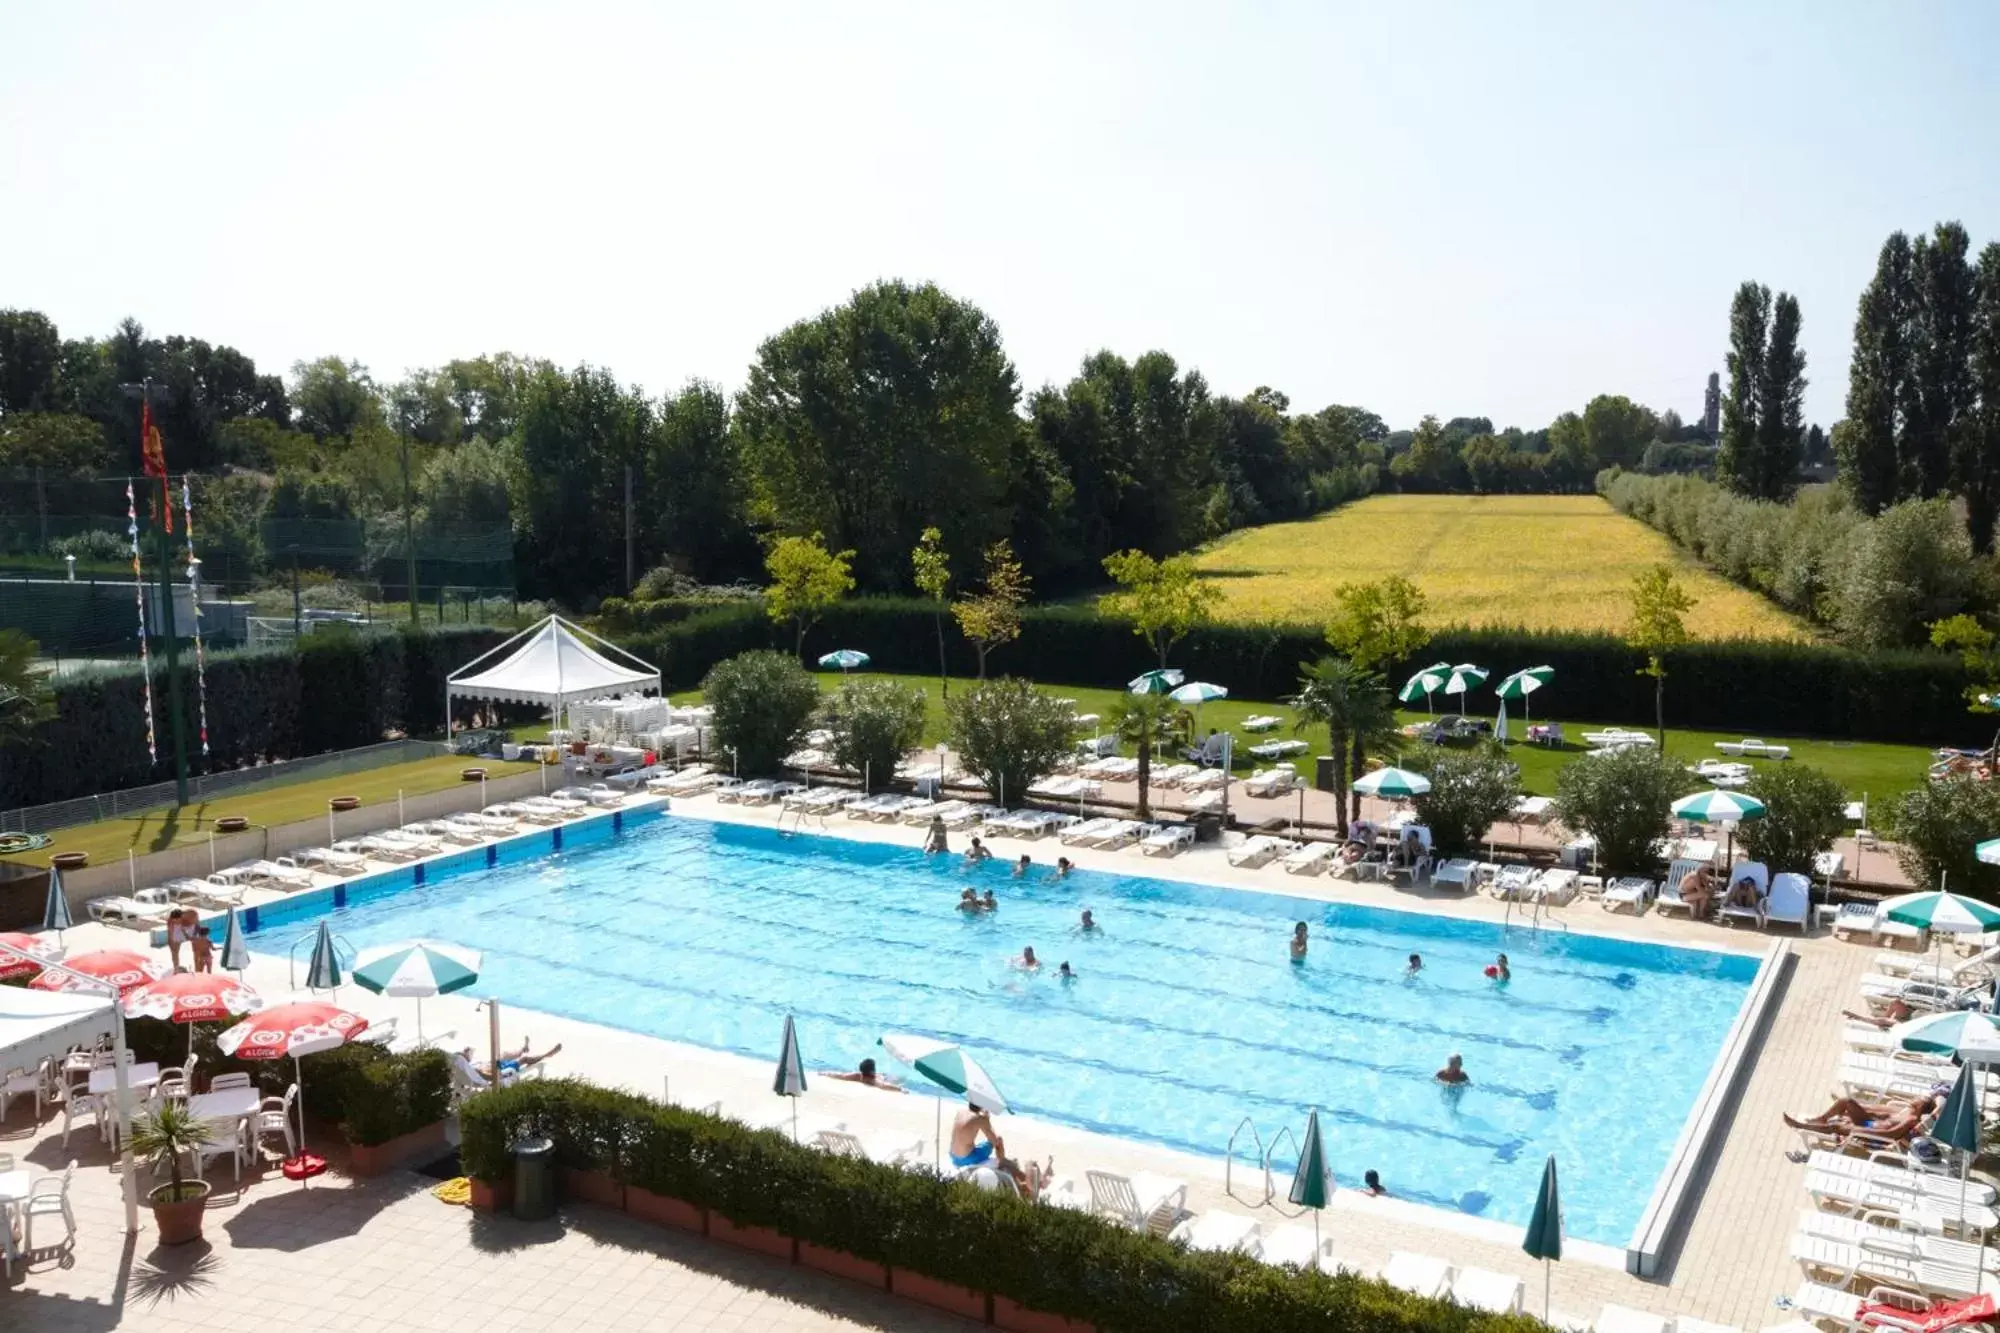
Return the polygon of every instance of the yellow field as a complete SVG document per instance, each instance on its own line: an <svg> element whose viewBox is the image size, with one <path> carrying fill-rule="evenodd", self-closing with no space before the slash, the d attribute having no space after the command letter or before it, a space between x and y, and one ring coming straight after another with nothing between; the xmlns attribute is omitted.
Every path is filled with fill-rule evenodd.
<svg viewBox="0 0 2000 1333"><path fill-rule="evenodd" d="M1634 574L1661 562L1672 564L1696 602L1687 624L1696 637L1808 638L1804 624L1753 592L1729 584L1680 553L1667 538L1592 496L1376 496L1309 520L1262 526L1231 534L1196 555L1197 565L1225 590L1224 619L1268 619L1312 623L1324 620L1336 586L1400 575L1416 583L1427 596L1429 624L1620 631L1629 615L1628 591Z"/></svg>

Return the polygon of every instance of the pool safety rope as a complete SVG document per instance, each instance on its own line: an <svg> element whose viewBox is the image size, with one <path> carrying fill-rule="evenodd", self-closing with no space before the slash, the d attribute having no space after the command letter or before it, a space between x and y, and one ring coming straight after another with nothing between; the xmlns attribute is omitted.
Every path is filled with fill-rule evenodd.
<svg viewBox="0 0 2000 1333"><path fill-rule="evenodd" d="M210 752L206 713L205 658L201 628L202 612L198 576L200 562L195 555L189 479L184 473L181 492L188 557L188 575L194 619L192 635L195 651L201 753L206 757Z"/></svg>
<svg viewBox="0 0 2000 1333"><path fill-rule="evenodd" d="M132 481L128 475L126 490L128 506L128 535L130 540L138 621L138 635L141 654L146 743L150 761L158 763L146 622L145 591L141 561L139 531L136 515L136 499Z"/></svg>

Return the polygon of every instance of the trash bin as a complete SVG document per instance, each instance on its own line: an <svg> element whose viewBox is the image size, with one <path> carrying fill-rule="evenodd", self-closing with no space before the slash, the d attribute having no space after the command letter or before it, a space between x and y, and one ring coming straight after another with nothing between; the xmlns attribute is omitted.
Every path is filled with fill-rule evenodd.
<svg viewBox="0 0 2000 1333"><path fill-rule="evenodd" d="M1333 756L1317 756L1315 763L1315 789L1328 792L1334 791L1335 773Z"/></svg>
<svg viewBox="0 0 2000 1333"><path fill-rule="evenodd" d="M520 1220L533 1221L546 1219L554 1215L556 1208L552 1138L532 1137L517 1141L512 1148L516 1166L513 1205L514 1216Z"/></svg>

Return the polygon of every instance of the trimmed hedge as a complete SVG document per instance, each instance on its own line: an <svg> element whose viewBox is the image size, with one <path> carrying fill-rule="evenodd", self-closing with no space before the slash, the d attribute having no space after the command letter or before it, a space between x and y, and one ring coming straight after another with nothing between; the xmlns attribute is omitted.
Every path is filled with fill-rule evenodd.
<svg viewBox="0 0 2000 1333"><path fill-rule="evenodd" d="M206 665L210 754L205 764L199 752L197 699L190 645L182 654L183 705L191 773L232 769L263 755L297 757L380 742L390 728L417 734L436 731L442 720L445 675L505 638L504 631L478 628L371 635L320 631L282 649L215 654ZM0 808L40 804L171 780L174 762L164 664L154 657L153 688L159 760L149 763L143 743L145 722L141 673L134 668L64 679L56 688L57 714L26 741L0 746Z"/></svg>
<svg viewBox="0 0 2000 1333"><path fill-rule="evenodd" d="M1206 1333L1353 1333L1404 1330L1537 1330L1543 1325L1524 1316L1497 1316L1413 1296L1350 1273L1296 1273L1239 1255L1198 1252L1073 1211L1040 1206L905 1170L798 1146L782 1135L575 1080L530 1080L472 1097L461 1108L461 1159L468 1174L491 1184L507 1179L512 1171L511 1143L533 1133L553 1138L557 1163L711 1210L740 1226L768 1227L792 1238L1111 1329L1200 1328Z"/></svg>
<svg viewBox="0 0 2000 1333"><path fill-rule="evenodd" d="M1971 679L1956 656L1925 650L1860 651L1814 643L1732 640L1695 643L1668 656L1668 726L1780 735L1938 744L1963 743L1971 731L1963 695ZM1478 662L1499 675L1536 664L1555 667L1555 682L1534 704L1538 715L1649 727L1653 721L1651 683L1638 675L1642 657L1611 635L1461 628L1442 631L1422 650L1420 663L1400 664L1388 673L1398 684L1414 666L1437 660ZM1060 683L1111 685L1151 666L1144 645L1125 624L1084 607L1044 607L1025 613L1021 638L992 652L988 671ZM1223 682L1240 698L1277 700L1296 692L1298 663L1329 651L1315 627L1216 625L1195 632L1175 648L1171 660L1194 678ZM840 646L866 650L876 669L928 676L939 665L931 603L910 599L858 599L833 607L807 637L808 660ZM623 645L659 664L671 688L691 688L714 660L755 648L790 649L788 635L777 633L755 604L702 612L653 635L633 637ZM972 646L957 635L947 635L946 653L955 676L977 670Z"/></svg>

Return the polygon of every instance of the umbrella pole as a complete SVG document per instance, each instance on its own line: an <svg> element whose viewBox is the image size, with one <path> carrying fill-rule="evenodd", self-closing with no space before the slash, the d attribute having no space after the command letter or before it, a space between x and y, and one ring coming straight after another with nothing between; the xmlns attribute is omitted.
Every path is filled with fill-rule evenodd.
<svg viewBox="0 0 2000 1333"><path fill-rule="evenodd" d="M418 1039L420 1046L424 1041L424 1035L422 1019L422 996L417 996L416 1001L416 1008Z"/></svg>
<svg viewBox="0 0 2000 1333"><path fill-rule="evenodd" d="M942 1099L938 1097L935 1101L934 1122L934 1168L941 1174L942 1150L941 1123Z"/></svg>
<svg viewBox="0 0 2000 1333"><path fill-rule="evenodd" d="M295 1082L299 1088L299 1095L297 1099L298 1125L298 1152L302 1169L306 1153L305 1132L305 1107L302 1068L299 1056L294 1054ZM301 1169L301 1188L309 1188L309 1176Z"/></svg>
<svg viewBox="0 0 2000 1333"><path fill-rule="evenodd" d="M1544 1322L1553 1322L1550 1312L1552 1269L1551 1261L1545 1259L1544 1263L1545 1271L1545 1305Z"/></svg>
<svg viewBox="0 0 2000 1333"><path fill-rule="evenodd" d="M1320 1211L1317 1207L1314 1211L1314 1241L1313 1264L1315 1271L1319 1271L1321 1252L1319 1217Z"/></svg>

